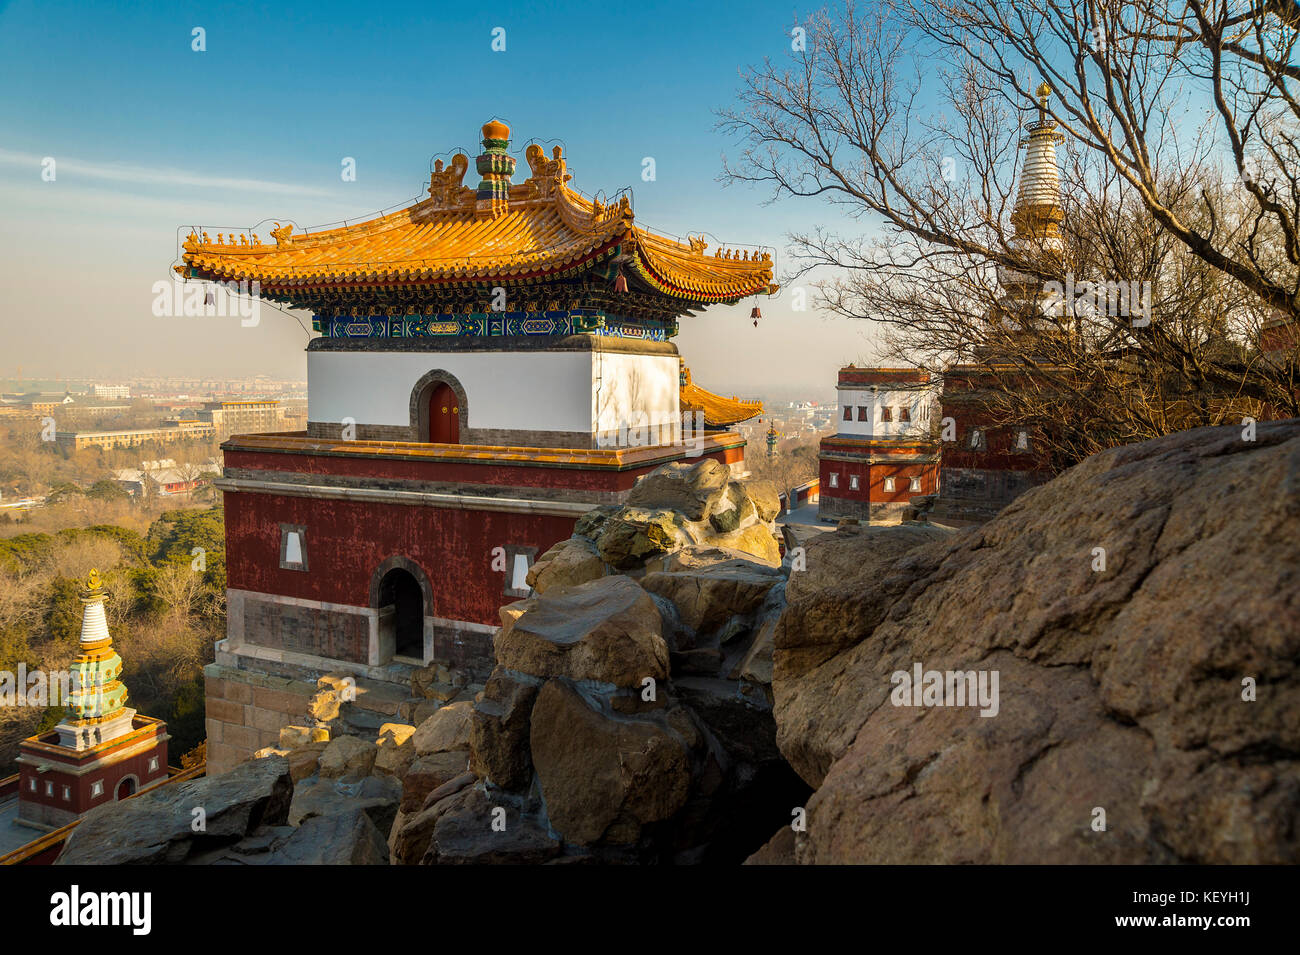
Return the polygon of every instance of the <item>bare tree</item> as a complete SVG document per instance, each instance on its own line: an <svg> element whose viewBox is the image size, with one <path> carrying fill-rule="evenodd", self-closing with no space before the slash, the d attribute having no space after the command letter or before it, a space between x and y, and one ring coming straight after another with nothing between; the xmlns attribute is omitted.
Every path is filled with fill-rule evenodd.
<svg viewBox="0 0 1300 955"><path fill-rule="evenodd" d="M883 322L891 355L940 372L959 361L980 364L1000 398L991 405L1009 419L1042 419L1066 425L1053 457L1066 464L1102 444L1151 436L1268 404L1296 415L1297 351L1267 360L1258 346L1263 325L1278 316L1299 317L1300 265L1292 247L1296 204L1294 69L1289 65L1298 19L1265 6L1243 8L1231 32L1225 8L1198 20L1196 4L1005 2L998 0L885 1L817 13L806 23L806 47L783 66L768 61L745 74L739 106L722 114L722 125L746 144L740 159L726 167L729 178L770 186L773 197L819 197L877 228L874 235L842 234L823 228L790 236L799 275L824 268L820 303L834 313ZM1029 239L1013 220L1021 112L1032 103L1042 128L1060 129L1068 147L1062 234L1051 249ZM1122 311L1048 307L1032 296L1008 303L1007 287L1028 281L1065 286L1077 281L1152 284L1149 320L1140 330ZM1099 409L1086 427L1073 427L1087 407ZM1045 77L1053 89L1048 97L1037 87Z"/></svg>

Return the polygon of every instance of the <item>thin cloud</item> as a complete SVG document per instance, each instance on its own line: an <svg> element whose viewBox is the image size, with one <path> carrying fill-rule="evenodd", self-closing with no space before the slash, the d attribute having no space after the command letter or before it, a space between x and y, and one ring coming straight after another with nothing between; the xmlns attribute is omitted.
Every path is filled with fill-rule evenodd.
<svg viewBox="0 0 1300 955"><path fill-rule="evenodd" d="M121 182L131 182L151 185L174 186L305 196L338 196L326 189L254 179L244 179L201 175L175 169L146 167L119 163L100 163L56 156L56 174ZM33 176L39 176L44 157L0 148L0 164L31 167Z"/></svg>

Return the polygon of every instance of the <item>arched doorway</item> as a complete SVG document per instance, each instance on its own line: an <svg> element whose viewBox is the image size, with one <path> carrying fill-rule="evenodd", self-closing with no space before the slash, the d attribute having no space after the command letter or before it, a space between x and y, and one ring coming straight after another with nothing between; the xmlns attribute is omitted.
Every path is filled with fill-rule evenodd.
<svg viewBox="0 0 1300 955"><path fill-rule="evenodd" d="M440 382L432 390L428 399L429 441L433 443L460 444L459 414L459 404L456 394L447 382Z"/></svg>
<svg viewBox="0 0 1300 955"><path fill-rule="evenodd" d="M133 795L137 791L138 785L136 777L132 775L128 775L120 780L116 789L115 798L120 801Z"/></svg>
<svg viewBox="0 0 1300 955"><path fill-rule="evenodd" d="M388 631L384 637L390 637L395 656L423 660L424 650L424 599L420 584L410 572L399 567L389 569L380 582L378 598L379 622L381 630Z"/></svg>
<svg viewBox="0 0 1300 955"><path fill-rule="evenodd" d="M412 439L420 442L460 444L468 435L464 433L468 425L467 400L465 389L457 378L446 369L432 369L424 374L413 386L410 399L410 418Z"/></svg>

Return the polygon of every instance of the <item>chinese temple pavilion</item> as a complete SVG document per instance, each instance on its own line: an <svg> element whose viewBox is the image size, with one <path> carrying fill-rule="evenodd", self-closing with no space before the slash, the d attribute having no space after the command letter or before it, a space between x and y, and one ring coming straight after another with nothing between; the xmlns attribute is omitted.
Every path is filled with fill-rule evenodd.
<svg viewBox="0 0 1300 955"><path fill-rule="evenodd" d="M127 705L127 689L120 680L123 661L113 648L104 608L106 594L96 571L91 571L83 600L84 608L78 655L71 667L70 689L64 702L66 716L52 731L22 740L17 761L20 767L18 822L37 829L50 829L63 826L100 804L133 795L139 788L167 777L167 735L165 722L140 715Z"/></svg>
<svg viewBox="0 0 1300 955"><path fill-rule="evenodd" d="M466 183L471 161L463 153L434 164L427 197L400 211L343 228L302 232L278 223L267 241L251 232L229 237L196 231L186 240L179 272L189 279L255 283L262 297L312 311L315 336L308 345L309 410L306 432L232 437L224 445L229 630L209 677L227 688L252 670L300 681L342 670L373 680L408 683L413 668L435 662L472 669L490 667L500 607L529 592L524 577L532 558L571 534L576 518L597 504L620 502L640 476L670 461L704 455L743 468L744 439L726 428L761 413L761 404L712 394L694 383L672 341L681 319L705 308L775 291L771 255L664 237L637 224L626 195L606 203L575 192L561 148L526 147L527 179L517 180L508 127L494 120L483 127L477 186ZM209 706L209 765L218 771L240 755L275 743L274 719L256 699L285 715L288 700L261 687L238 706Z"/></svg>

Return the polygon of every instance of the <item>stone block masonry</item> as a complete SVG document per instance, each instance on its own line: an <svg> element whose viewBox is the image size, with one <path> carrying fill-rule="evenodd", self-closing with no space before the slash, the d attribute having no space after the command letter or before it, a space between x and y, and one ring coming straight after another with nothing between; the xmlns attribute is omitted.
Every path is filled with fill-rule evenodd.
<svg viewBox="0 0 1300 955"><path fill-rule="evenodd" d="M280 726L305 723L308 719L307 705L318 690L315 680L285 678L213 663L205 667L206 717L208 774L212 775L223 772L242 762L262 747L278 745Z"/></svg>

